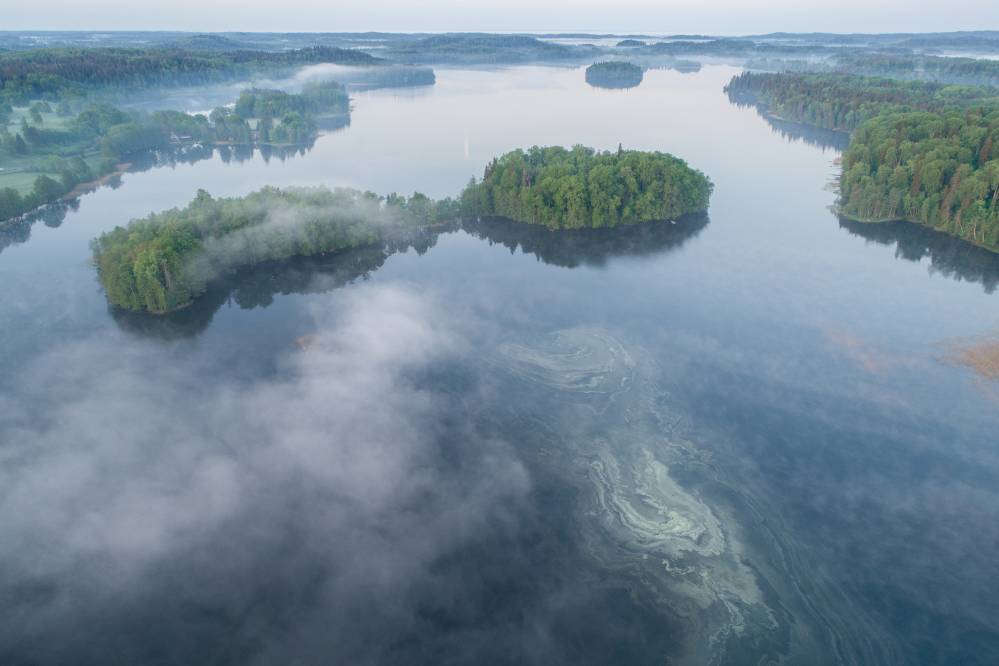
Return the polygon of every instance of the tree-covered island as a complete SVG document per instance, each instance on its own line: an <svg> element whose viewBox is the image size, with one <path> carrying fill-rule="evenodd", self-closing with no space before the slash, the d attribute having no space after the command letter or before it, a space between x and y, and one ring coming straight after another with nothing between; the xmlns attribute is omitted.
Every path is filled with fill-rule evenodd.
<svg viewBox="0 0 999 666"><path fill-rule="evenodd" d="M489 164L480 183L472 182L462 194L463 210L481 217L497 216L556 229L598 228L660 220L673 220L684 215L707 211L713 184L704 174L688 166L685 161L665 153L624 150L601 152L580 146L569 149L557 147L534 148L507 153Z"/></svg>
<svg viewBox="0 0 999 666"><path fill-rule="evenodd" d="M348 189L268 187L241 198L214 198L202 190L187 207L154 214L101 235L92 242L94 261L109 302L123 309L161 314L182 308L202 294L213 277L239 267L303 256L311 256L377 243L416 227L433 224L443 216L453 219L459 216L454 201L434 202L419 193L409 198L393 195L386 197Z"/></svg>
<svg viewBox="0 0 999 666"><path fill-rule="evenodd" d="M203 191L186 207L152 215L101 235L92 244L94 263L110 304L126 310L163 314L186 306L206 290L211 279L235 268L300 256L310 256L389 241L441 223L465 218L502 217L556 229L608 228L626 224L667 220L706 210L712 187L708 178L679 159L663 153L630 151L600 152L578 146L570 150L552 147L511 152L491 162L482 181L469 183L459 199L432 200L423 195L382 197L352 190L319 188L266 188L242 198L218 199Z"/></svg>
<svg viewBox="0 0 999 666"><path fill-rule="evenodd" d="M596 62L585 69L585 81L594 87L611 88L628 88L635 87L641 84L644 75L641 67L632 63L619 61Z"/></svg>

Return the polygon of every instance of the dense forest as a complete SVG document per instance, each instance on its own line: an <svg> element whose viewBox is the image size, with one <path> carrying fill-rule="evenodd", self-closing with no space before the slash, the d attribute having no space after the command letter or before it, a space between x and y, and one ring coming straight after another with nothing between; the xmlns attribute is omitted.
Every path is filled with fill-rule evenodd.
<svg viewBox="0 0 999 666"><path fill-rule="evenodd" d="M999 106L986 112L981 110L934 113L920 112L888 113L875 117L857 129L844 156L841 180L841 208L844 214L863 220L907 220L922 223L999 252Z"/></svg>
<svg viewBox="0 0 999 666"><path fill-rule="evenodd" d="M434 202L419 193L409 198L396 195L385 197L346 189L308 188L266 188L242 198L218 199L203 191L185 209L176 209L131 222L127 227L118 227L94 240L92 247L99 278L111 303L127 310L163 313L183 307L200 295L215 276L235 268L300 256L312 256L384 241L412 226L432 224L442 218L454 219L459 215L455 201Z"/></svg>
<svg viewBox="0 0 999 666"><path fill-rule="evenodd" d="M903 79L914 79L974 85L999 86L999 60L991 60L979 58L948 57L925 55L909 55L874 53L846 53L835 58L835 68L843 72Z"/></svg>
<svg viewBox="0 0 999 666"><path fill-rule="evenodd" d="M585 69L585 79L590 85L607 88L628 88L638 86L643 80L643 69L637 65L631 63L619 61L596 62Z"/></svg>
<svg viewBox="0 0 999 666"><path fill-rule="evenodd" d="M569 150L559 147L534 147L527 151L517 150L493 160L486 169L481 183L472 182L462 194L464 211L481 217L498 216L557 229L612 227L616 225L658 220L672 220L686 214L706 211L713 185L704 174L691 168L682 160L664 153L631 151L599 152L579 145Z"/></svg>
<svg viewBox="0 0 999 666"><path fill-rule="evenodd" d="M747 72L733 78L724 90L735 103L760 104L770 113L788 120L813 124L824 128L850 131L872 117L888 111L943 111L947 109L983 107L999 104L999 91L976 86L947 85L933 82L906 81L841 74L799 73L757 73Z"/></svg>
<svg viewBox="0 0 999 666"><path fill-rule="evenodd" d="M235 103L234 112L244 118L280 117L288 113L318 113L345 112L349 107L349 99L345 88L337 82L308 83L298 95L277 90L253 89L243 91Z"/></svg>
<svg viewBox="0 0 999 666"><path fill-rule="evenodd" d="M743 74L734 78L726 90L737 99L748 92L769 111L792 120L811 123L822 127L854 130L844 156L840 184L840 213L862 221L906 220L923 224L999 252L999 96L990 88L824 74Z"/></svg>

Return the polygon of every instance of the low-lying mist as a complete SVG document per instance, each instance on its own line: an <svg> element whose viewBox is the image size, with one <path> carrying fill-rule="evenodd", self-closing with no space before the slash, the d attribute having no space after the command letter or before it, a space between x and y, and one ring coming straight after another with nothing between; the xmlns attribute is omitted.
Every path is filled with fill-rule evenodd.
<svg viewBox="0 0 999 666"><path fill-rule="evenodd" d="M0 663L371 663L409 652L440 608L459 608L481 593L487 575L457 563L462 549L484 548L483 567L498 557L482 544L513 539L530 521L531 482L511 447L476 432L447 397L425 386L420 376L468 352L449 315L431 298L398 286L366 286L351 290L333 311L314 311L317 334L303 351L290 351L273 377L251 382L206 383L193 363L178 363L159 347L122 348L113 341L96 339L70 343L45 355L21 377L22 395L2 399L0 497L0 603L5 610L0 629ZM508 546L502 556L515 568L516 549ZM466 649L484 639L477 628Z"/></svg>

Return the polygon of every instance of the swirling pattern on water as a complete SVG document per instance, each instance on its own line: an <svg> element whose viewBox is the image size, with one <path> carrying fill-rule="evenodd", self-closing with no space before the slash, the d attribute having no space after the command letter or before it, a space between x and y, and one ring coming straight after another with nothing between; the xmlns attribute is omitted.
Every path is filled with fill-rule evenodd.
<svg viewBox="0 0 999 666"><path fill-rule="evenodd" d="M531 346L508 342L500 345L500 352L508 358L510 370L531 381L538 382L559 390L583 393L612 394L625 390L634 378L635 362L626 349L610 335L596 329L576 328L554 332L549 338Z"/></svg>
<svg viewBox="0 0 999 666"><path fill-rule="evenodd" d="M627 346L610 332L601 328L581 327L556 331L535 340L502 343L498 348L501 363L517 378L522 380L523 410L536 412L534 419L555 421L563 444L557 456L546 456L568 480L586 479L578 529L587 552L606 570L635 581L635 589L687 625L689 638L684 658L691 663L717 663L727 660L739 642L776 643L781 614L768 606L753 569L747 565L736 524L692 489L680 484L670 470L703 460L704 454L682 434L682 416L673 412L668 398L654 382L654 362L639 350ZM773 649L763 653L775 657Z"/></svg>

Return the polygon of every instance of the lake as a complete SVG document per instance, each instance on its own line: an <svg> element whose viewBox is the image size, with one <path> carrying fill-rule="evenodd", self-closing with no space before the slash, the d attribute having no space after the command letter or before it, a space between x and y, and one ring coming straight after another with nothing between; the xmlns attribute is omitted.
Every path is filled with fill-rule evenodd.
<svg viewBox="0 0 999 666"><path fill-rule="evenodd" d="M999 326L999 257L910 224L873 226L842 222L831 212L841 138L774 120L729 102L721 89L739 69L710 65L693 74L651 69L636 89L603 91L585 84L583 68L526 66L495 70L440 69L434 87L353 93L352 122L291 157L212 157L125 174L118 185L87 194L67 214L5 232L0 266L0 662L18 664L482 663L987 664L999 662L999 487L998 386L949 361L955 342L993 334ZM605 232L559 234L495 219L435 233L417 248L375 248L251 269L223 278L194 306L168 318L139 317L109 310L89 260L90 239L133 218L188 203L202 187L215 196L238 196L266 185L320 185L445 197L456 193L496 155L533 144L660 150L682 157L716 183L708 217Z"/></svg>

